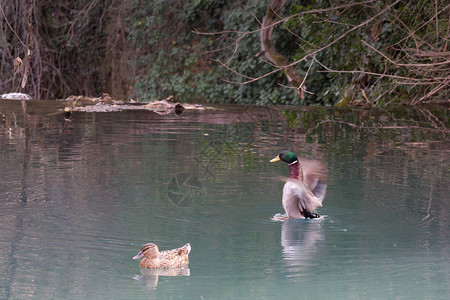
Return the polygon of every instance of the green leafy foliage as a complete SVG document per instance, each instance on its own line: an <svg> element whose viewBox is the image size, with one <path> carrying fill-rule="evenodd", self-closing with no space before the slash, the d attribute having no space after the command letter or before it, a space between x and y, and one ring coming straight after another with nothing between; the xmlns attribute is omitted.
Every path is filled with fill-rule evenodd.
<svg viewBox="0 0 450 300"><path fill-rule="evenodd" d="M428 0L410 1L291 0L286 2L279 14L280 19L286 18L274 27L272 40L277 52L293 64L296 72L305 78L306 98L302 101L290 86L284 73L265 61L259 38L262 20L273 0L193 0L69 1L5 0L3 17L11 26L2 23L0 83L1 92L21 91L42 99L61 98L74 94L98 96L105 92L116 98L160 99L173 95L179 101L252 104L335 105L363 104L368 105L413 104L432 99L448 100L450 96L448 77L450 66L448 62L450 24L449 19L450 9L445 2ZM15 68L12 63L18 57L24 60L27 49L31 50L29 69ZM27 85L21 88L22 78L28 78Z"/></svg>
<svg viewBox="0 0 450 300"><path fill-rule="evenodd" d="M231 58L229 65L236 72L254 77L263 75L274 70L255 55L261 50L257 33L241 39L234 54L235 40L240 37L237 33L205 35L195 33L194 30L205 33L216 33L224 31L233 31L246 32L260 29L259 19L265 14L269 1L261 1L255 0L245 1L201 0L199 1L134 1L130 19L131 23L130 40L136 49L142 52L133 62L139 76L135 89L142 100L162 98L172 95L184 101L253 104L281 104L296 103L297 97L292 90L281 87L278 83L287 84L282 73L272 75L246 85L238 84L246 79L228 70L216 61L226 62ZM289 38L281 39L280 47L285 52L293 54L295 47L287 47L288 44L293 45L293 36L284 35ZM221 52L216 49L227 49ZM228 82L239 82L233 84Z"/></svg>
<svg viewBox="0 0 450 300"><path fill-rule="evenodd" d="M247 84L241 84L250 78L257 78L274 70L274 67L264 62L261 55L257 56L261 49L257 31L271 1L250 0L246 1L203 0L189 1L136 1L130 17L132 25L129 38L141 53L135 61L136 70L139 75L136 89L141 98L160 98L173 95L186 101L201 101L227 103L266 104L298 104L342 105L357 101L372 105L412 102L411 94L424 94L434 87L420 85L398 84L398 78L412 78L417 81L424 76L420 71L402 65L421 61L412 57L409 49L419 49L417 43L429 44L428 48L438 51L447 46L443 44L445 31L438 28L448 28L448 19L435 12L443 7L434 7L435 2L423 0L417 6L410 2L402 1L391 7L392 1L376 1L360 4L345 0L331 1L319 0L289 1L281 12L280 17L292 16L274 29L273 41L277 51L291 62L299 61L295 67L299 74L307 77L305 82L308 93L305 100L300 100L292 90L281 71ZM437 22L429 22L434 16ZM208 34L197 34L193 31L203 32ZM226 63L228 68L223 67L220 63ZM325 69L318 62L330 68Z"/></svg>

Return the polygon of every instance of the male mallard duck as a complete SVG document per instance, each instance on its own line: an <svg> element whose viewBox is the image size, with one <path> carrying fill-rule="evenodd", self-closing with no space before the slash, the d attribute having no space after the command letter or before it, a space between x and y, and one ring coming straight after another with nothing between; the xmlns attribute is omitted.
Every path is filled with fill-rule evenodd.
<svg viewBox="0 0 450 300"><path fill-rule="evenodd" d="M132 258L135 260L145 256L140 263L140 268L172 268L179 268L185 266L189 263L188 255L191 251L191 247L189 243L180 248L159 252L158 246L152 243L148 243L143 245L140 252Z"/></svg>
<svg viewBox="0 0 450 300"><path fill-rule="evenodd" d="M304 162L303 167L300 163L296 155L289 151L282 151L279 155L269 162L283 161L289 164L289 177L286 182L283 189L282 204L288 218L316 218L321 217L317 214L312 212L318 207L322 207L322 202L324 198L326 190L325 178L321 165L317 162Z"/></svg>

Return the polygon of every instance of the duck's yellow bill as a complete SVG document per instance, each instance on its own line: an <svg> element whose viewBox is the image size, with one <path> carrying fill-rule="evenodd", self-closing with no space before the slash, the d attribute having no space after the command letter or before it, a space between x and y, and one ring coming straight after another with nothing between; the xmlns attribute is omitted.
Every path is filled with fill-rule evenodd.
<svg viewBox="0 0 450 300"><path fill-rule="evenodd" d="M278 156L269 161L271 162L275 162L280 161L280 157Z"/></svg>

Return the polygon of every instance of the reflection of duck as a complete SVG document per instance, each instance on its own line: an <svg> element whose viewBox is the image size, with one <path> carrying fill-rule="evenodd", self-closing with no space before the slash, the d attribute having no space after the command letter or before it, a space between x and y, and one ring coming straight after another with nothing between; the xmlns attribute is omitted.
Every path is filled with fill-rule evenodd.
<svg viewBox="0 0 450 300"><path fill-rule="evenodd" d="M312 268L319 263L319 259L318 250L324 238L322 231L321 222L307 222L293 219L283 222L281 229L281 245L283 249L282 253L284 262L288 268L289 274L286 276L301 276L309 273L311 268Z"/></svg>
<svg viewBox="0 0 450 300"><path fill-rule="evenodd" d="M316 218L321 217L317 214L312 212L318 207L322 207L322 203L326 190L325 176L321 166L318 162L306 161L301 165L296 155L289 151L282 151L279 155L269 162L283 161L289 164L289 177L286 182L283 189L282 204L288 218Z"/></svg>
<svg viewBox="0 0 450 300"><path fill-rule="evenodd" d="M154 289L158 286L159 276L190 276L190 269L186 266L179 268L163 268L157 269L141 268L141 275L136 275L132 278L143 283L144 289Z"/></svg>
<svg viewBox="0 0 450 300"><path fill-rule="evenodd" d="M153 243L149 243L142 246L141 251L137 255L132 258L136 260L144 256L140 263L140 268L149 268L153 269L158 268L179 268L185 266L189 263L188 256L191 250L191 247L189 243L179 248L160 252L157 246Z"/></svg>

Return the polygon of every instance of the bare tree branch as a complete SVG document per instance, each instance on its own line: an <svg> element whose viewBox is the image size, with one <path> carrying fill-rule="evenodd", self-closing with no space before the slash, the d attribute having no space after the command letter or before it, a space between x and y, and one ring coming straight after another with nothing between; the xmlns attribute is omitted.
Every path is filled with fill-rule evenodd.
<svg viewBox="0 0 450 300"><path fill-rule="evenodd" d="M283 70L284 68L292 67L309 58L321 52L335 44L352 32L368 24L380 16L384 14L389 10L395 5L402 0L396 0L390 5L386 7L382 10L370 18L360 24L355 26L348 30L338 37L326 45L319 48L313 51L301 58L289 64L284 65L270 72L264 74L258 77L251 77L240 73L234 70L233 73L245 78L252 78L244 82L226 81L232 83L246 84L251 83ZM262 30L271 28L277 24L283 21L283 22L295 16L298 16L304 13L304 12L288 17L260 29L244 33L242 32L243 36L262 31ZM334 10L352 6L357 4L352 4L350 5L344 5L339 7L335 7L331 9L309 10L308 13L314 12L318 12ZM228 63L224 63L219 60L216 60L222 65L220 66L224 66ZM369 3L374 1L367 1L363 3ZM219 33L210 33L213 34L221 34ZM404 79L406 77L398 77ZM227 69L232 69L227 66Z"/></svg>
<svg viewBox="0 0 450 300"><path fill-rule="evenodd" d="M267 10L266 14L263 19L262 28L266 28L260 31L260 42L261 48L265 58L274 65L283 71L289 83L294 87L297 94L302 100L305 98L303 90L305 90L304 83L304 79L302 79L293 66L285 67L284 66L290 63L285 57L277 52L272 42L272 36L274 27L270 25L275 23L279 13L287 0L273 0Z"/></svg>

